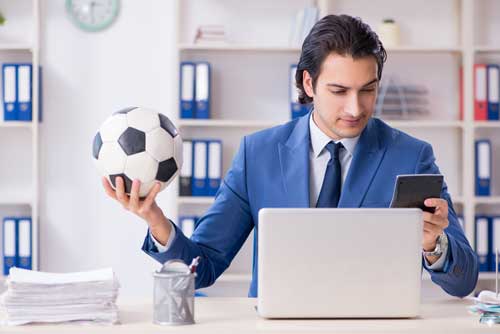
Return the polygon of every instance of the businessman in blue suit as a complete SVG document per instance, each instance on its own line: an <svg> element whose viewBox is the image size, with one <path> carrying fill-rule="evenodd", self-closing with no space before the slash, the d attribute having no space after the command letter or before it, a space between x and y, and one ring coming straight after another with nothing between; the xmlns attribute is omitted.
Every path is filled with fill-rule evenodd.
<svg viewBox="0 0 500 334"><path fill-rule="evenodd" d="M239 150L216 195L214 203L199 221L192 236L189 240L163 213L154 201L160 185L155 186L144 201L138 198L139 181L134 180L130 196L125 195L123 181L118 178L115 192L105 178L103 184L108 195L145 220L149 227L142 250L161 263L171 259L182 259L188 263L196 256L202 256L195 287L200 288L213 284L229 265L251 232L254 231L254 250L253 273L249 296L257 296L258 249L257 244L259 223L258 213L261 208L278 207L341 207L346 208L369 207L389 207L397 174L439 174L431 145L392 128L379 119L372 118L386 53L376 34L359 19L344 15L340 16L329 15L317 22L303 43L296 79L300 103L313 103L313 110L305 116L285 124L244 137L241 142ZM470 294L476 285L478 274L478 261L458 222L446 184L443 185L440 198L427 199L425 205L436 208L434 214L423 212L424 226L422 245L422 260L433 281L451 295L462 297Z"/></svg>

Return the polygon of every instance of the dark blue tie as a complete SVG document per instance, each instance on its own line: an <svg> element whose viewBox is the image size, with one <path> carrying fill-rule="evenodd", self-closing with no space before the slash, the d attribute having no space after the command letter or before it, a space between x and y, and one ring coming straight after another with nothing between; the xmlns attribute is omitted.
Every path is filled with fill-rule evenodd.
<svg viewBox="0 0 500 334"><path fill-rule="evenodd" d="M336 144L332 141L331 141L326 145L326 149L330 152L331 157L328 163L323 182L316 206L317 207L322 207L337 208L340 197L341 191L341 168L339 156L339 150L344 147L340 142Z"/></svg>

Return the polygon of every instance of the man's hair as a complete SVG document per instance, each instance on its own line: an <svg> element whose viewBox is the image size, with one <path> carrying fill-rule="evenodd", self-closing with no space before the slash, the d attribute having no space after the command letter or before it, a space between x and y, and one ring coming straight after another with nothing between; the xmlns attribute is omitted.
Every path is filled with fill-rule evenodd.
<svg viewBox="0 0 500 334"><path fill-rule="evenodd" d="M330 53L335 53L342 56L350 56L355 59L369 56L373 56L376 60L378 67L378 80L381 80L383 65L387 57L386 52L376 33L366 24L359 18L353 17L346 15L327 15L317 22L313 27L303 42L300 60L297 66L296 78L296 85L299 91L299 103L304 104L310 103L314 100L306 94L303 82L303 73L306 69L312 78L313 89L315 89L318 77L320 73L323 62Z"/></svg>

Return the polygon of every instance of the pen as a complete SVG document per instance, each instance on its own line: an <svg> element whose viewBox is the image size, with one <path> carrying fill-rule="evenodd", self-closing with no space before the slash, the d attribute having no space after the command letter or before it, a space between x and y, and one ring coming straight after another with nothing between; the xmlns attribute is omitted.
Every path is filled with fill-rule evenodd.
<svg viewBox="0 0 500 334"><path fill-rule="evenodd" d="M189 272L191 273L195 273L196 269L199 264L199 262L201 258L202 257L198 256L194 258L193 258L192 262L189 267Z"/></svg>

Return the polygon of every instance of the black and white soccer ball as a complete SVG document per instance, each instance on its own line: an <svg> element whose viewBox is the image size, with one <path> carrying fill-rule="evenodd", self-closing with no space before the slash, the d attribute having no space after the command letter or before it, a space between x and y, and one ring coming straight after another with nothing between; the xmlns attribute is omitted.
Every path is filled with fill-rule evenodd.
<svg viewBox="0 0 500 334"><path fill-rule="evenodd" d="M104 122L95 136L93 144L93 158L101 174L108 178L113 188L117 188L115 181L117 177L122 177L125 182L125 192L130 194L133 179L141 180L141 185L139 195L145 197L157 181L161 182L161 190L165 189L178 174L182 166L182 140L176 128L170 120L164 115L155 111L139 107L131 107L116 112Z"/></svg>

